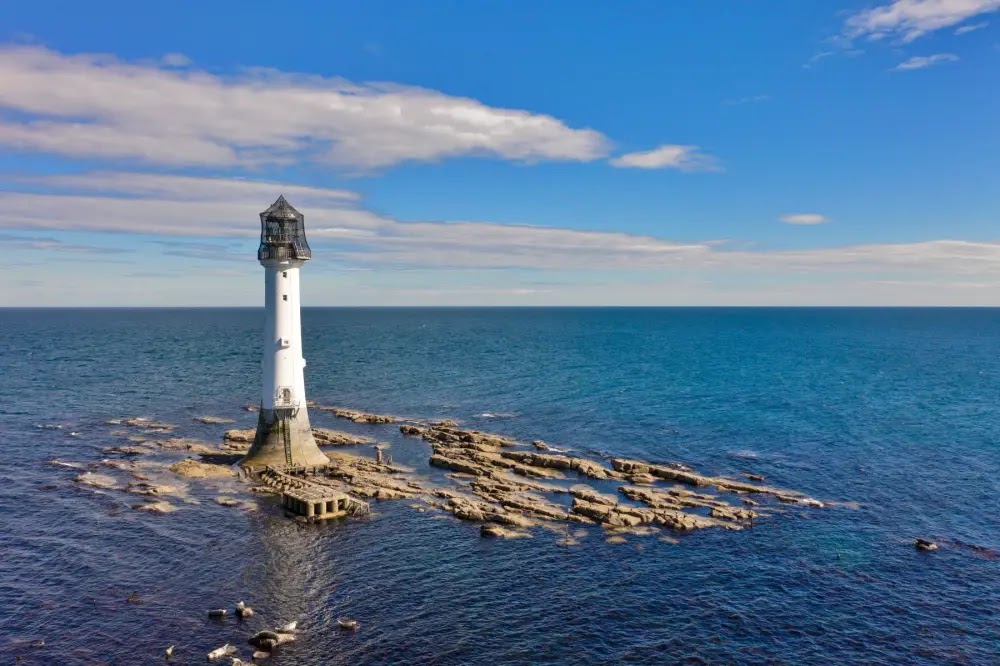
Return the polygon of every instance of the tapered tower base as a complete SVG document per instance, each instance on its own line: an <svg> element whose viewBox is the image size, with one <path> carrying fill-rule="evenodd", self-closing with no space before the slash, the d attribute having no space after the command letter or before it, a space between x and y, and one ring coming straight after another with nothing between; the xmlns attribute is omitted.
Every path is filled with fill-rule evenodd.
<svg viewBox="0 0 1000 666"><path fill-rule="evenodd" d="M329 464L329 460L318 447L313 437L306 408L296 410L288 409L266 409L262 408L259 413L257 429L254 443L239 465L244 467L261 468L268 465L276 467L287 466L313 466Z"/></svg>

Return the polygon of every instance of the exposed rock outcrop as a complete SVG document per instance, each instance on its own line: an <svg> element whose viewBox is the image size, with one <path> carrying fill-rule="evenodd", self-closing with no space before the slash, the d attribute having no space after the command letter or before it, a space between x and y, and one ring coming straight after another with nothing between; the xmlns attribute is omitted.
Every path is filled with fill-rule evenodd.
<svg viewBox="0 0 1000 666"><path fill-rule="evenodd" d="M502 539L530 538L532 536L529 532L505 528L498 525L486 524L481 527L481 535L485 537L490 537Z"/></svg>
<svg viewBox="0 0 1000 666"><path fill-rule="evenodd" d="M233 419L221 417L211 416L200 416L198 417L194 417L193 421L199 422L205 424L225 424L232 423L235 421Z"/></svg>
<svg viewBox="0 0 1000 666"><path fill-rule="evenodd" d="M190 478L223 478L236 476L236 472L227 465L212 464L192 459L185 459L170 466L170 470L180 476Z"/></svg>
<svg viewBox="0 0 1000 666"><path fill-rule="evenodd" d="M317 405L314 405L316 410L331 412L337 417L347 419L357 423L380 424L400 423L403 419L395 416L371 413L350 409L333 406Z"/></svg>
<svg viewBox="0 0 1000 666"><path fill-rule="evenodd" d="M256 431L253 427L249 429L231 429L226 431L223 436L223 440L233 442L248 443L252 444L254 440Z"/></svg>
<svg viewBox="0 0 1000 666"><path fill-rule="evenodd" d="M149 503L133 505L132 507L134 510L161 514L171 513L177 509L174 506L165 501L158 501Z"/></svg>
<svg viewBox="0 0 1000 666"><path fill-rule="evenodd" d="M110 419L105 422L110 425L118 425L127 427L144 429L148 431L163 432L171 432L175 427L171 424L155 421L151 419L143 417L122 417L124 418Z"/></svg>
<svg viewBox="0 0 1000 666"><path fill-rule="evenodd" d="M118 487L118 481L114 477L107 475L89 472L85 472L75 477L74 481L80 484L101 489L114 489Z"/></svg>
<svg viewBox="0 0 1000 666"><path fill-rule="evenodd" d="M313 428L312 430L316 444L322 447L327 446L344 446L367 445L374 444L375 440L369 437L358 435L352 433L341 431L319 428Z"/></svg>

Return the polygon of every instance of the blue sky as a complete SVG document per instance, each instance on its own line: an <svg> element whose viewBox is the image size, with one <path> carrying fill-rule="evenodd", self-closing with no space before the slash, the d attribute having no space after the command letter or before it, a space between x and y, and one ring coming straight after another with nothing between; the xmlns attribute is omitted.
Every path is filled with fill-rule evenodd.
<svg viewBox="0 0 1000 666"><path fill-rule="evenodd" d="M909 0L744 2L298 2L278 10L272 2L57 3L41 1L0 5L0 230L12 271L0 305L255 305L261 302L262 272L255 262L257 214L282 193L305 214L314 256L302 278L305 304L1000 305L1000 0Z"/></svg>

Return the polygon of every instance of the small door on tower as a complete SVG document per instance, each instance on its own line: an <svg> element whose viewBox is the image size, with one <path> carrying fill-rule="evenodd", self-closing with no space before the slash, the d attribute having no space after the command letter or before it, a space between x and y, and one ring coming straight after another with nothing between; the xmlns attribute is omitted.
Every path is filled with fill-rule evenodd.
<svg viewBox="0 0 1000 666"><path fill-rule="evenodd" d="M279 387L276 392L275 397L275 408L289 408L297 406L292 388L290 387Z"/></svg>

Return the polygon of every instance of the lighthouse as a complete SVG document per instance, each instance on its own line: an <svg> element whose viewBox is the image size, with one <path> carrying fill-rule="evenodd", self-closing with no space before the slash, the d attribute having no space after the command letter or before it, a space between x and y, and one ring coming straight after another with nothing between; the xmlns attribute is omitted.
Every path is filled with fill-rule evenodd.
<svg viewBox="0 0 1000 666"><path fill-rule="evenodd" d="M261 234L257 257L265 272L265 319L262 364L263 383L257 428L254 443L241 463L244 467L283 466L313 466L330 462L314 442L308 415L304 379L305 362L301 337L300 296L300 269L311 256L304 229L304 216L286 201L282 195L269 208L260 214Z"/></svg>

